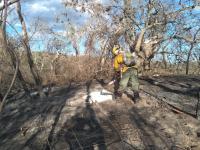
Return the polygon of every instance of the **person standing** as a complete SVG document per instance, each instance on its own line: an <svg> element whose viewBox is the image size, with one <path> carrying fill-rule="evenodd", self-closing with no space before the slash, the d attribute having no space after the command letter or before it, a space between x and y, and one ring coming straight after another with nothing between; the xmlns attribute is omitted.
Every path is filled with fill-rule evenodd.
<svg viewBox="0 0 200 150"><path fill-rule="evenodd" d="M128 84L132 85L131 86L131 90L133 91L132 99L134 102L138 102L140 100L139 91L139 86L138 73L137 60L137 56L135 52L133 47L130 47L130 52L123 52L119 45L115 45L113 48L112 52L115 56L113 65L114 69L116 75L117 73L119 78L119 82L115 81L117 82L114 84L118 84L118 87L114 87L115 91L114 93L116 101L117 100L119 100L124 92L127 90ZM120 77L119 75L120 73Z"/></svg>

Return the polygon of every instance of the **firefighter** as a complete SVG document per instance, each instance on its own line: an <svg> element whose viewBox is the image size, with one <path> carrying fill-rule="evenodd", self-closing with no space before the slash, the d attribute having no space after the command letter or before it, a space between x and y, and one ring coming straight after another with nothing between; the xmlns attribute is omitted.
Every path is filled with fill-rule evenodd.
<svg viewBox="0 0 200 150"><path fill-rule="evenodd" d="M131 85L131 89L133 92L132 99L134 102L138 102L140 100L139 91L138 71L137 64L136 66L137 56L135 52L133 47L130 48L130 52L126 52L122 50L119 45L114 45L112 52L114 56L113 65L115 73L115 80L116 78L114 90L115 99L118 100L120 99L122 95L126 90L129 84Z"/></svg>

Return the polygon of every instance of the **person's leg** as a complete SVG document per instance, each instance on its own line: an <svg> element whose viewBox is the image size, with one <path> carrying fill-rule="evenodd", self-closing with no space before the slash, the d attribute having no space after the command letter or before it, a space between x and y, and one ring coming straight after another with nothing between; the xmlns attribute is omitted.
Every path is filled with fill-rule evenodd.
<svg viewBox="0 0 200 150"><path fill-rule="evenodd" d="M115 97L121 97L121 93L118 92L119 88L119 84L121 77L120 76L120 72L116 72L114 76L114 81L115 79L114 86L114 93Z"/></svg>
<svg viewBox="0 0 200 150"><path fill-rule="evenodd" d="M130 70L128 69L127 71L122 74L122 77L119 83L119 91L118 89L119 93L123 93L127 87L130 77Z"/></svg>
<svg viewBox="0 0 200 150"><path fill-rule="evenodd" d="M133 69L135 68L131 69L131 78L130 76L131 88L134 93L133 98L133 99L135 102L140 100L139 91L139 83L137 69Z"/></svg>

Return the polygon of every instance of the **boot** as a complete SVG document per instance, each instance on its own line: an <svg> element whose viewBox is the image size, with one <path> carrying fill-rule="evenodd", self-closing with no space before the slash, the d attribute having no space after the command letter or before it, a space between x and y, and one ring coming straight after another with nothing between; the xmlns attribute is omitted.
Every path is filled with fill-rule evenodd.
<svg viewBox="0 0 200 150"><path fill-rule="evenodd" d="M122 95L122 93L120 92L114 92L114 99L117 101L121 99Z"/></svg>
<svg viewBox="0 0 200 150"><path fill-rule="evenodd" d="M141 99L139 95L139 92L137 91L133 93L135 94L134 95L132 99L135 103L139 102Z"/></svg>

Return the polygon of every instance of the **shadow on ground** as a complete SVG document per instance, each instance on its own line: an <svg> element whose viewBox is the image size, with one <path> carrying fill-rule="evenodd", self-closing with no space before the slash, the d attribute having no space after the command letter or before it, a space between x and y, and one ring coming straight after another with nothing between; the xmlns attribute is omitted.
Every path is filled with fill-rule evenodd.
<svg viewBox="0 0 200 150"><path fill-rule="evenodd" d="M65 122L62 128L58 134L54 136L54 142L52 139L50 145L46 148L49 150L53 148L54 149L67 149L67 147L71 150L79 150L77 149L86 150L96 150L94 149L102 150L106 150L106 148L104 136L104 132L100 125L94 110L93 109L89 103L89 101L90 95L89 97L91 81L90 81L86 83L87 91L87 98L85 99L85 103L82 104L86 106L83 106L77 107L75 111L76 113L74 116Z"/></svg>
<svg viewBox="0 0 200 150"><path fill-rule="evenodd" d="M10 149L20 150L25 148L36 149L34 150L40 149L44 149L48 140L47 132L50 138L54 131L54 130L57 125L62 110L65 106L69 98L74 96L77 90L81 86L67 86L69 87L62 88L55 92L51 93L50 97L42 100L37 97L33 99L30 99L26 97L22 99L18 99L14 101L10 101L6 106L3 112L0 117L0 149L5 150L12 150Z"/></svg>
<svg viewBox="0 0 200 150"><path fill-rule="evenodd" d="M107 150L141 150L178 149L177 145L183 148L191 148L191 143L187 143L187 139L193 138L194 130L191 135L188 131L189 126L186 125L192 122L185 119L180 119L178 113L177 115L158 105L157 101L153 102L148 96L144 101L146 101L146 105L138 104L134 104L127 100L122 99L121 102L110 102L96 105L89 104L89 94L92 88L92 81L88 81L85 85L76 85L60 89L53 93L51 93L48 99L31 99L25 98L10 102L5 108L4 112L0 117L0 150L79 150ZM88 97L84 100L80 93L85 93ZM182 126L177 129L177 121ZM183 131L188 134L182 134ZM72 105L71 100L74 105Z"/></svg>
<svg viewBox="0 0 200 150"><path fill-rule="evenodd" d="M137 109L139 108L134 108L130 110L130 118L132 122L133 125L138 129L138 133L141 141L141 147L142 147L147 150L151 150L168 149L172 149L172 148L174 145L173 140L167 137L171 137L166 133L164 133L158 128L162 129L162 125L155 122L150 122L148 119L150 118L150 114L147 113L145 116L138 113L145 110ZM145 109L144 107L143 109ZM168 126L167 124L166 126Z"/></svg>

